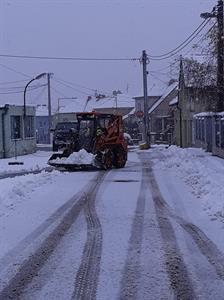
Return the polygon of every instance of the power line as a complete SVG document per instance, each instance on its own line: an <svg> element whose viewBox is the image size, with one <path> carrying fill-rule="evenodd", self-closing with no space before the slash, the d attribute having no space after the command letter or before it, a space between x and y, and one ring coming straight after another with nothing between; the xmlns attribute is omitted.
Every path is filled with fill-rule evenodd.
<svg viewBox="0 0 224 300"><path fill-rule="evenodd" d="M19 91L15 91L7 92L0 92L0 94L15 94L22 93L25 91L23 90ZM46 84L42 84L44 85L41 85L34 87L29 88L29 91L35 90L41 87L46 86Z"/></svg>
<svg viewBox="0 0 224 300"><path fill-rule="evenodd" d="M179 63L179 59L175 59L175 61L171 63L167 66L160 69L149 71L152 72L158 72L166 70L175 65L178 63Z"/></svg>
<svg viewBox="0 0 224 300"><path fill-rule="evenodd" d="M27 80L18 80L14 81L10 81L4 82L0 82L0 85L4 85L18 83L23 82L27 82Z"/></svg>
<svg viewBox="0 0 224 300"><path fill-rule="evenodd" d="M54 78L55 78L61 81L70 85L72 85L83 88L87 90L94 91L95 93L96 89L91 88L83 86L83 85L78 84L70 82L54 76Z"/></svg>
<svg viewBox="0 0 224 300"><path fill-rule="evenodd" d="M23 76L27 78L31 78L32 77L22 72L16 70L1 63L0 62L0 66L15 73Z"/></svg>
<svg viewBox="0 0 224 300"><path fill-rule="evenodd" d="M136 61L140 59L138 58L99 58L75 57L66 57L48 56L38 56L20 55L2 54L0 54L0 57L10 58L27 59L31 59L50 60L58 60L77 61Z"/></svg>
<svg viewBox="0 0 224 300"><path fill-rule="evenodd" d="M206 21L205 19L193 32L187 39L185 39L182 43L172 50L164 54L158 55L149 55L149 57L156 58L158 58L169 55L170 54L175 51L186 43L201 27Z"/></svg>
<svg viewBox="0 0 224 300"><path fill-rule="evenodd" d="M64 86L69 88L73 90L82 94L84 94L88 96L89 96L89 93L84 92L77 89L76 89L70 85L62 82L62 81L55 78L53 78L53 80L61 84L61 85L65 85Z"/></svg>
<svg viewBox="0 0 224 300"><path fill-rule="evenodd" d="M13 86L11 87L0 87L0 90L7 90L20 89L24 89L24 86ZM33 87L38 87L41 85L37 84L39 85L33 85L31 88L31 86L27 88L28 90L32 88Z"/></svg>
<svg viewBox="0 0 224 300"><path fill-rule="evenodd" d="M217 24L217 22L215 22L211 28L197 41L196 45L197 45L201 42L203 41L204 37L208 35L213 29ZM185 52L185 55L189 53L189 50L186 54ZM203 55L203 54L200 56L205 56L207 55ZM194 54L197 56L199 55Z"/></svg>
<svg viewBox="0 0 224 300"><path fill-rule="evenodd" d="M209 23L210 19L208 19L197 33L197 34L190 38L187 43L186 43L181 47L177 50L171 54L163 57L158 58L154 58L150 56L149 55L150 60L158 61L170 58L172 57L181 51L189 45L198 35L206 26Z"/></svg>
<svg viewBox="0 0 224 300"><path fill-rule="evenodd" d="M38 95L33 99L32 97L32 99L35 105L36 100L40 98L46 90L47 84L46 84L42 89Z"/></svg>
<svg viewBox="0 0 224 300"><path fill-rule="evenodd" d="M157 80L158 80L163 83L166 84L168 83L154 75L152 72L149 72L151 76Z"/></svg>
<svg viewBox="0 0 224 300"><path fill-rule="evenodd" d="M67 96L63 93L55 88L56 87L51 86L51 88L54 92L58 94L64 98L71 98L71 96ZM79 101L79 99L72 99L75 101Z"/></svg>
<svg viewBox="0 0 224 300"><path fill-rule="evenodd" d="M163 75L168 75L165 73L162 74L161 71L164 71L168 69L177 64L179 64L179 59L175 59L175 61L171 63L167 66L160 69L150 71L150 73L159 73ZM216 26L217 22L215 22L209 30L201 37L200 38L196 43L195 45L198 45L208 33L210 33L215 26ZM191 50L192 52L192 48L191 47L188 51L183 54L183 56L186 56Z"/></svg>
<svg viewBox="0 0 224 300"><path fill-rule="evenodd" d="M56 89L56 88L51 85L51 89L58 94L64 97L66 97L66 95L60 91Z"/></svg>

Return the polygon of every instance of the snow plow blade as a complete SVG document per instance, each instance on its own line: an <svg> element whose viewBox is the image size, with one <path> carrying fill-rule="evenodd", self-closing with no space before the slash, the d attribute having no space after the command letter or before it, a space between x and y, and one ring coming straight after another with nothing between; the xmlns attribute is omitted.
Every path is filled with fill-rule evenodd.
<svg viewBox="0 0 224 300"><path fill-rule="evenodd" d="M92 164L79 164L63 163L63 159L61 162L59 160L64 158L66 159L68 157L61 153L55 153L49 158L48 163L49 165L57 168L62 169L62 168L70 171L83 170L90 170L97 169L97 166L96 166ZM57 159L59 159L58 162Z"/></svg>

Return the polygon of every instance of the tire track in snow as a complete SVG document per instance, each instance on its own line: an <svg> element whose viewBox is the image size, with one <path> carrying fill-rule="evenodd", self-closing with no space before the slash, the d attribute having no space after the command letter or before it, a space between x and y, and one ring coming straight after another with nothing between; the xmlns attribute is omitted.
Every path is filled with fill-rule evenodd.
<svg viewBox="0 0 224 300"><path fill-rule="evenodd" d="M100 266L102 250L102 238L103 240L102 232L102 228L99 219L97 215L95 204L97 193L99 189L99 185L91 192L86 195L86 203L84 208L84 212L87 223L87 238L84 249L80 266L78 271L76 275L74 292L72 296L72 299L86 300L87 299L89 300L96 299L97 286L99 277L100 270Z"/></svg>
<svg viewBox="0 0 224 300"><path fill-rule="evenodd" d="M7 283L1 282L1 286L0 297L1 300L12 299L20 299L23 292L27 287L32 280L34 276L37 276L39 271L44 265L52 254L55 249L63 237L74 223L79 215L81 211L86 203L87 199L85 195L82 195L78 201L74 203L74 204L65 215L61 222L59 224L42 243L35 253L25 260L19 268L18 271ZM97 177L96 182L92 183L89 189L89 194L91 194L102 181L105 175L105 172L100 172Z"/></svg>
<svg viewBox="0 0 224 300"><path fill-rule="evenodd" d="M214 270L221 280L224 280L224 254L220 251L215 243L198 227L196 225L185 220L181 217L176 215L173 211L171 207L163 200L164 208L170 216L171 217L189 234L197 246L202 255L205 256L205 257ZM206 165L206 161L205 161L204 157L199 161L204 165ZM223 168L219 168L219 174L222 169L223 171ZM213 160L209 160L211 161L209 162L213 164ZM214 166L216 165L215 163ZM173 189L175 188L174 186Z"/></svg>
<svg viewBox="0 0 224 300"><path fill-rule="evenodd" d="M69 200L66 202L61 206L52 214L40 225L32 232L29 234L22 240L12 249L3 256L0 260L0 269L1 271L5 268L10 264L12 264L12 261L16 260L16 256L20 253L21 253L40 236L46 230L62 216L66 211L67 210L84 194L84 192L90 188L91 183L89 183L80 191ZM96 180L97 176L91 180L91 182Z"/></svg>
<svg viewBox="0 0 224 300"><path fill-rule="evenodd" d="M171 213L170 214L179 224L192 238L198 247L200 251L206 258L210 264L215 270L216 274L220 277L220 279L224 280L224 255L218 248L215 243L210 240L202 230L195 225L187 222L181 218Z"/></svg>
<svg viewBox="0 0 224 300"><path fill-rule="evenodd" d="M138 197L137 204L131 230L131 236L129 242L129 247L122 278L121 283L120 299L129 300L133 299L133 300L137 299L138 285L140 277L140 259L142 243L144 218L145 204L146 190L147 184L146 177L146 173L145 169L143 169L140 189L140 193Z"/></svg>
<svg viewBox="0 0 224 300"><path fill-rule="evenodd" d="M164 245L164 249L166 258L165 265L170 281L171 286L177 299L187 300L192 299L197 299L194 290L193 284L184 261L176 240L175 232L169 219L169 215L166 209L166 203L161 194L152 170L151 165L147 161L145 156L141 155L140 157L143 163L145 162L147 165L146 172L148 176L150 187L151 192L155 206L155 209L160 230Z"/></svg>

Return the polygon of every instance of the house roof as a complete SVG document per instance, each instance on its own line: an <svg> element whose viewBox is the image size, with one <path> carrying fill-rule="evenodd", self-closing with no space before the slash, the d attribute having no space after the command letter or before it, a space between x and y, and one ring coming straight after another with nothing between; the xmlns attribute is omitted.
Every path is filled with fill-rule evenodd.
<svg viewBox="0 0 224 300"><path fill-rule="evenodd" d="M94 97L92 97L88 102L87 99L78 99L74 102L68 104L63 107L61 107L59 112L62 113L81 112L85 110L86 111L91 111L95 109L110 108L123 108L127 107L130 108L134 108L135 106L135 101L131 96L124 94L119 94L118 96L117 94L117 99L116 101L116 97L107 97L100 99L99 100Z"/></svg>
<svg viewBox="0 0 224 300"><path fill-rule="evenodd" d="M6 107L4 106L13 107L19 107L23 108L23 105L19 104L10 104L12 103L8 104L9 103L5 104L0 104L0 109L2 109ZM34 108L36 106L34 105L30 104L25 107L30 107Z"/></svg>
<svg viewBox="0 0 224 300"><path fill-rule="evenodd" d="M148 111L149 115L150 114L165 100L173 90L177 89L178 84L176 82L167 87L163 94L158 100L159 101L156 101Z"/></svg>
<svg viewBox="0 0 224 300"><path fill-rule="evenodd" d="M148 95L148 99L149 98L161 97L162 95L161 90L158 94ZM139 99L144 98L144 95L139 95L132 97L135 99Z"/></svg>
<svg viewBox="0 0 224 300"><path fill-rule="evenodd" d="M123 117L124 120L127 119L127 118L135 113L135 108L133 108L128 114Z"/></svg>

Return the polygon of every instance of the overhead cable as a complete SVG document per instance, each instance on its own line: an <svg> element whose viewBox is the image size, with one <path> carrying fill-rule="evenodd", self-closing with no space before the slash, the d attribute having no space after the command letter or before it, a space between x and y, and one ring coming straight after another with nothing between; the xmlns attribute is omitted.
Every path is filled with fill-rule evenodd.
<svg viewBox="0 0 224 300"><path fill-rule="evenodd" d="M77 84L72 82L67 81L60 78L54 76L54 78L55 78L61 81L62 82L66 83L67 84L76 86L82 88L92 91L95 91L96 89L89 88L82 85Z"/></svg>
<svg viewBox="0 0 224 300"><path fill-rule="evenodd" d="M0 66L15 73L23 76L27 78L31 78L32 77L22 72L16 70L1 63L0 62Z"/></svg>
<svg viewBox="0 0 224 300"><path fill-rule="evenodd" d="M195 35L191 36L191 37L187 42L180 44L183 46L175 48L175 50L173 50L167 53L160 56L154 56L148 55L149 59L157 61L166 59L170 58L174 56L188 46L198 35L207 25L209 23L210 19L209 19L204 22L202 27L200 29Z"/></svg>
<svg viewBox="0 0 224 300"><path fill-rule="evenodd" d="M0 85L5 85L17 83L23 82L27 82L27 80L17 80L15 81L10 81L0 82Z"/></svg>
<svg viewBox="0 0 224 300"><path fill-rule="evenodd" d="M9 92L11 91L5 92L0 92L0 94L15 94L24 93L24 90L20 90L22 91L13 91ZM48 85L46 84L42 84L44 85L40 85L35 87L31 87L30 86L29 91L35 90L39 88Z"/></svg>
<svg viewBox="0 0 224 300"><path fill-rule="evenodd" d="M36 56L22 55L4 54L0 54L0 57L10 58L27 59L31 59L50 60L58 60L77 61L136 61L140 59L138 58L106 58L82 57L66 57L48 56Z"/></svg>
<svg viewBox="0 0 224 300"><path fill-rule="evenodd" d="M61 85L65 85L64 86L73 90L79 93L84 94L89 96L89 93L84 92L79 90L75 88L70 85L63 82L62 81L55 78L53 78L53 80L61 84Z"/></svg>

